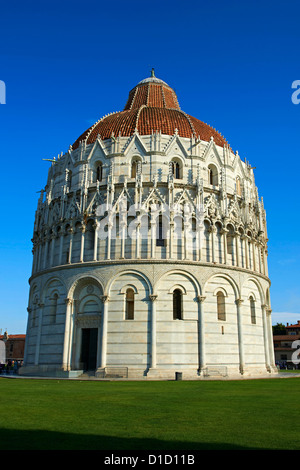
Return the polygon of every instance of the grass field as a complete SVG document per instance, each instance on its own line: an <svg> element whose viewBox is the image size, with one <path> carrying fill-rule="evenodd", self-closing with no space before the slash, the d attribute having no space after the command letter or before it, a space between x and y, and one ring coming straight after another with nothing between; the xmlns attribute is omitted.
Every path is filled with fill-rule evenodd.
<svg viewBox="0 0 300 470"><path fill-rule="evenodd" d="M45 450L75 449L110 450L181 450L240 449L247 450L268 449L300 450L300 427L299 404L300 378L236 381L173 381L159 382L119 381L105 382L97 381L37 380L0 378L0 449Z"/></svg>

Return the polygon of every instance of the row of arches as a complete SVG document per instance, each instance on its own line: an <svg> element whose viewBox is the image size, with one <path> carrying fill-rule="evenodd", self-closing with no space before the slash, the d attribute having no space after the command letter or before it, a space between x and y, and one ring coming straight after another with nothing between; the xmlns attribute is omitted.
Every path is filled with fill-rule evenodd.
<svg viewBox="0 0 300 470"><path fill-rule="evenodd" d="M175 287L172 291L172 302L173 320L184 320L184 296L186 293L182 287ZM126 287L125 292L124 320L135 320L135 305L137 292L131 287ZM49 324L55 324L57 320L59 302L65 298L61 299L59 294L55 288L47 297L47 306L49 309L48 315L49 319ZM216 311L218 320L222 321L226 321L226 297L223 291L219 290L216 294L215 311ZM36 296L32 302L30 321L31 328L36 326L37 318L36 313L39 306L38 299ZM255 297L252 293L248 298L249 302L249 312L252 324L256 323Z"/></svg>
<svg viewBox="0 0 300 470"><path fill-rule="evenodd" d="M200 261L235 266L268 275L266 247L254 237L252 232L241 227L237 228L230 222L224 226L220 220L212 224L209 219L205 219L203 225L198 225L196 217L191 216L187 223L181 214L177 214L172 221L158 212L155 217L149 212L138 217L127 215L124 233L123 217L116 213L110 218L91 218L83 222L79 220L51 229L47 236L35 244L33 263L33 273L55 266L74 263L106 260L131 259L160 259Z"/></svg>
<svg viewBox="0 0 300 470"><path fill-rule="evenodd" d="M243 282L239 283L230 275L224 271L215 273L208 277L206 281L201 282L190 272L185 269L173 268L157 276L154 285L150 280L146 274L140 271L127 267L123 269L118 269L118 273L111 276L105 283L98 277L94 275L92 270L89 274L78 275L69 288L63 279L57 275L46 282L44 286L39 287L38 281L32 280L32 285L30 293L30 302L40 303L44 303L47 296L56 303L58 296L64 295L69 298L74 298L76 291L81 284L86 285L91 283L99 286L99 292L105 296L109 296L113 285L118 278L124 278L131 275L135 278L140 278L147 287L149 294L155 295L157 291L166 278L177 275L194 287L194 292L195 296L205 295L207 291L207 286L211 283L217 286L221 279L229 286L230 286L235 299L241 298L249 281L257 291L257 295L254 296L253 301L259 299L262 304L270 305L270 299L269 288L264 289L263 285L259 279L253 276L246 276ZM170 288L169 292L172 293L180 287L185 295L187 290L183 287L174 285L174 289ZM222 288L221 290L226 297L228 294L228 289ZM133 286L128 286L134 291L134 295L138 292ZM125 294L123 281L121 292ZM212 294L217 295L216 288ZM247 295L249 299L254 295Z"/></svg>
<svg viewBox="0 0 300 470"><path fill-rule="evenodd" d="M211 164L208 165L208 184L215 187L220 185L220 175L216 165L215 165L211 163ZM237 195L241 197L242 195L242 180L240 176L238 174L235 179L235 190Z"/></svg>
<svg viewBox="0 0 300 470"><path fill-rule="evenodd" d="M179 157L175 157L171 159L169 164L170 172L174 179L183 179L183 163ZM214 186L219 186L220 182L220 173L216 165L211 162L208 167L207 181L209 185ZM134 180L139 172L142 173L142 159L139 157L133 157L130 162L130 167L128 176ZM103 163L100 161L96 161L94 165L94 171L93 169L94 178L94 182L102 182L104 174ZM238 196L242 196L242 185L241 178L238 174L235 179L235 186L236 192ZM69 186L71 185L71 179L70 177ZM71 170L69 173L71 174Z"/></svg>
<svg viewBox="0 0 300 470"><path fill-rule="evenodd" d="M98 278L90 275L80 276L68 290L59 278L49 280L42 291L42 296L38 299L38 286L32 286L29 313L27 362L43 364L46 360L52 362L64 356L64 367L75 368L79 367L83 337L83 330L93 330L93 334L98 337L98 366L113 365L128 361L134 367L147 366L156 367L156 359L161 365L176 362L189 367L201 359L201 363L224 361L213 354L214 346L221 341L217 324L221 325L220 333L224 339L224 354L233 348L229 345L241 341L241 327L245 333L243 341L245 352L255 350L260 359L267 353L270 358L270 350L266 338L270 337L270 325L266 315L266 305L269 295L255 278L248 278L240 288L230 276L218 274L209 278L201 289L198 280L185 271L175 270L162 275L153 287L145 274L137 271L129 270L118 273L108 280L105 289ZM60 354L51 354L47 349L52 342L51 335L55 335L55 343L61 336ZM52 300L56 295L56 325L48 320L53 313ZM35 324L31 323L34 308L38 318ZM235 349L234 362L240 353ZM71 344L75 344L73 352L69 349ZM248 329L255 326L255 332ZM205 347L208 354L205 360Z"/></svg>
<svg viewBox="0 0 300 470"><path fill-rule="evenodd" d="M171 160L170 165L170 170L172 175L174 179L183 179L183 166L181 160L175 157ZM142 159L139 157L133 157L130 162L130 170L128 176L133 179L136 179L138 172L142 173ZM104 173L103 172L103 166L102 162L98 161L94 165L94 182L102 182Z"/></svg>

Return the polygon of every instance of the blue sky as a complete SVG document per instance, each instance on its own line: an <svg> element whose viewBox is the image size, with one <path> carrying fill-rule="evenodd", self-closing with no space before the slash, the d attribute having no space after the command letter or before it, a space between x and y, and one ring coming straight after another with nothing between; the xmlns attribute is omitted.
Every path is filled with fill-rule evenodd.
<svg viewBox="0 0 300 470"><path fill-rule="evenodd" d="M272 282L271 291L273 322L294 323L300 318L299 191L300 157L299 143L300 127L300 106L292 103L292 81L300 79L299 51L300 39L299 17L300 5L299 1L191 1L163 0L115 2L63 0L0 2L0 79L6 83L6 105L0 104L1 210L1 279L0 330L13 334L26 333L27 306L32 257L32 231L39 190L45 186L49 164L41 159L51 158L66 150L86 128L107 113L123 110L130 90L154 68L157 76L174 88L184 111L210 124L224 135L235 150L255 167L256 182L267 212L269 243L269 274Z"/></svg>

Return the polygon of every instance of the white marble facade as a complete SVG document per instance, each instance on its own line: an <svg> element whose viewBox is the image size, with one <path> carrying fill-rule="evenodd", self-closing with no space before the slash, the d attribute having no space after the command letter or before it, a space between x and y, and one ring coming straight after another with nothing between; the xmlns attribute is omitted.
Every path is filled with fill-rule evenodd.
<svg viewBox="0 0 300 470"><path fill-rule="evenodd" d="M33 264L30 287L25 358L21 374L75 376L91 368L98 377L117 376L132 378L174 378L176 372L182 372L183 378L198 379L210 376L260 376L275 373L267 260L267 235L265 211L256 187L252 167L228 146L218 146L212 138L208 141L193 137L181 137L176 130L172 136L155 131L148 135L140 135L137 130L130 136L120 136L102 140L100 136L91 145L84 141L75 149L71 148L51 163L46 188L41 192L36 213L33 240Z"/></svg>

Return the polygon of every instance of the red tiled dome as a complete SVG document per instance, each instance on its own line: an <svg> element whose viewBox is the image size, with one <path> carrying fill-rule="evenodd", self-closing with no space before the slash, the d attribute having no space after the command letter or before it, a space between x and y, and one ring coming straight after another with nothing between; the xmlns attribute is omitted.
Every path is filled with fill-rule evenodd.
<svg viewBox="0 0 300 470"><path fill-rule="evenodd" d="M173 135L177 129L178 136L189 138L192 136L202 138L200 139L208 142L212 136L216 144L220 146L229 145L225 138L217 131L207 124L183 112L180 108L175 91L164 82L156 77L152 72L152 76L138 83L136 87L131 90L125 107L123 111L114 113L104 117L84 132L73 144L72 148L76 149L81 141L86 140L87 144L94 143L99 135L102 140L109 139L112 135L117 136L131 136L137 130L140 135L149 135L159 130L162 134Z"/></svg>

